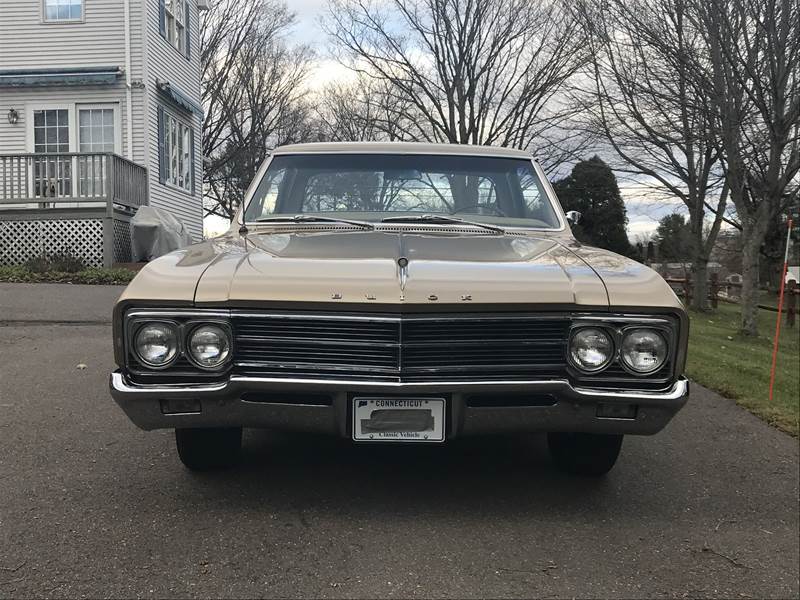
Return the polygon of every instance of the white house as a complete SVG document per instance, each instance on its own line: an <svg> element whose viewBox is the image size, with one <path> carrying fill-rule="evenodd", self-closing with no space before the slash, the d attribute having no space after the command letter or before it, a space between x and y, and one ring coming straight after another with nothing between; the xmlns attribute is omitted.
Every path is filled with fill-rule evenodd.
<svg viewBox="0 0 800 600"><path fill-rule="evenodd" d="M205 9L207 0L2 0L0 19L0 264L20 262L36 254L68 250L82 256L89 265L129 260L130 250L128 220L142 203L165 209L182 221L195 239L202 237L202 194L199 11Z"/></svg>

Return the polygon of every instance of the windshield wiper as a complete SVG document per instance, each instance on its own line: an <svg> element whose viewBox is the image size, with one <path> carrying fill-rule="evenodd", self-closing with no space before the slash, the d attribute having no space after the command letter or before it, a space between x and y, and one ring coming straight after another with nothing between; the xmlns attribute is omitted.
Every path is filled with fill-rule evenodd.
<svg viewBox="0 0 800 600"><path fill-rule="evenodd" d="M500 234L504 234L507 232L501 227L474 221L467 220L451 216L430 214L424 214L422 215L412 215L388 217L381 220L382 223L401 222L414 222L448 224L457 224L473 226L491 231Z"/></svg>
<svg viewBox="0 0 800 600"><path fill-rule="evenodd" d="M363 229L374 230L376 226L371 222L341 218L302 214L298 214L290 217L285 216L267 217L257 219L254 223L300 223L323 222L343 223L359 227Z"/></svg>

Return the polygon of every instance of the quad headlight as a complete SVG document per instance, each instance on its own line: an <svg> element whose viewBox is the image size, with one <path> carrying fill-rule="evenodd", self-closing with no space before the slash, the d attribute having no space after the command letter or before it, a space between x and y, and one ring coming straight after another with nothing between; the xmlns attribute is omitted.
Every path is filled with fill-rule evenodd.
<svg viewBox="0 0 800 600"><path fill-rule="evenodd" d="M637 374L646 374L654 372L663 366L668 356L668 345L663 335L655 329L643 328L636 328L627 331L623 336L620 351L621 360L626 367Z"/></svg>
<svg viewBox="0 0 800 600"><path fill-rule="evenodd" d="M570 340L569 353L572 364L581 371L588 372L595 372L607 367L614 355L614 344L610 335L604 329L593 327L584 327L575 330Z"/></svg>
<svg viewBox="0 0 800 600"><path fill-rule="evenodd" d="M134 336L133 349L139 360L145 365L152 368L164 368L173 362L178 355L179 347L179 338L176 325L168 322L148 322L139 327Z"/></svg>
<svg viewBox="0 0 800 600"><path fill-rule="evenodd" d="M226 328L219 325L210 324L197 327L190 332L186 345L187 352L193 362L200 367L210 369L216 368L225 363L230 355L231 345L230 336Z"/></svg>
<svg viewBox="0 0 800 600"><path fill-rule="evenodd" d="M177 363L180 358L185 369L187 361L195 367L206 370L218 370L231 361L233 345L231 329L227 322L222 320L208 321L189 319L182 321L179 314L173 321L172 315L165 315L165 319L159 319L159 315L141 315L135 314L129 323L128 330L130 335L128 351L136 366L154 370L165 369Z"/></svg>

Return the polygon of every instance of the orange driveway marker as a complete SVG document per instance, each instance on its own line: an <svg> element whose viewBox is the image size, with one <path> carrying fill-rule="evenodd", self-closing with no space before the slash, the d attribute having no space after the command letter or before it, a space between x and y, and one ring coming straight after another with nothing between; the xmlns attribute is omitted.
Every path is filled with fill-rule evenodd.
<svg viewBox="0 0 800 600"><path fill-rule="evenodd" d="M791 217L788 221L788 227L784 262L781 275L780 288L777 317L773 348L772 363L770 376L769 395L769 400L772 401L776 367L779 337L785 285L786 274L788 270L788 257L791 240L791 234L793 223Z"/></svg>

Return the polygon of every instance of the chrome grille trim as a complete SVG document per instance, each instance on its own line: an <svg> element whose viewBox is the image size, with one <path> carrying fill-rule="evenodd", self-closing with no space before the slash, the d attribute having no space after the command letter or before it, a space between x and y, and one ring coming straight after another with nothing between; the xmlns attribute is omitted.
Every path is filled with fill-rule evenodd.
<svg viewBox="0 0 800 600"><path fill-rule="evenodd" d="M266 374L292 376L307 373L336 373L368 378L410 379L415 378L489 376L518 378L559 374L566 366L565 347L571 316L567 313L494 315L476 314L452 315L400 315L328 314L237 311L231 312L236 351L235 366L249 373L262 371Z"/></svg>

